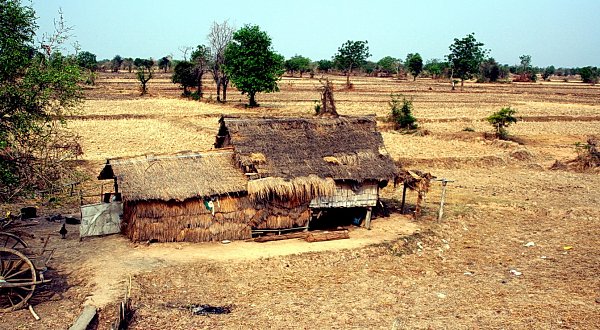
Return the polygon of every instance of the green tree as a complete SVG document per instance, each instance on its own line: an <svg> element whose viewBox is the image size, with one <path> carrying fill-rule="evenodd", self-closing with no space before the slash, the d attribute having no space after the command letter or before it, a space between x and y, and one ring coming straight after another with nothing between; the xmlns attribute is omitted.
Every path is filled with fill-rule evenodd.
<svg viewBox="0 0 600 330"><path fill-rule="evenodd" d="M79 66L85 69L89 70L93 72L97 70L97 64L96 55L90 52L86 51L82 51L77 54L77 62Z"/></svg>
<svg viewBox="0 0 600 330"><path fill-rule="evenodd" d="M479 81L486 82L496 82L500 77L501 73L501 69L499 65L494 58L490 57L482 62L480 65L480 76Z"/></svg>
<svg viewBox="0 0 600 330"><path fill-rule="evenodd" d="M550 77L554 74L555 74L556 70L554 66L551 65L551 66L545 68L542 74L542 78L547 81L549 81Z"/></svg>
<svg viewBox="0 0 600 330"><path fill-rule="evenodd" d="M589 66L585 67L584 67L579 70L579 73L583 82L586 83L594 84L598 83L599 77L599 75L598 68Z"/></svg>
<svg viewBox="0 0 600 330"><path fill-rule="evenodd" d="M163 57L158 60L158 65L159 69L164 71L166 73L170 67L171 65L171 61L169 57L167 56Z"/></svg>
<svg viewBox="0 0 600 330"><path fill-rule="evenodd" d="M119 55L117 55L112 59L111 64L111 66L112 72L118 72L120 69L123 62L123 58Z"/></svg>
<svg viewBox="0 0 600 330"><path fill-rule="evenodd" d="M64 130L65 116L71 114L82 99L81 86L81 72L75 56L64 56L57 52L65 41L70 28L64 26L63 18L57 21L55 33L47 38L43 37L39 48L34 45L35 33L37 29L35 11L29 6L24 6L17 0L3 0L0 4L0 70L0 200L7 201L27 191L38 189L49 189L73 173L66 160L75 155L76 140ZM66 145L73 145L73 149L59 148Z"/></svg>
<svg viewBox="0 0 600 330"><path fill-rule="evenodd" d="M311 60L308 58L300 55L296 55L285 61L284 66L286 70L292 74L292 77L295 72L299 72L302 78L303 73L310 71Z"/></svg>
<svg viewBox="0 0 600 330"><path fill-rule="evenodd" d="M154 64L154 60L150 59L146 59L136 58L134 61L134 66L137 68L136 75L141 84L141 95L147 94L147 84L152 77L154 72L153 68Z"/></svg>
<svg viewBox="0 0 600 330"><path fill-rule="evenodd" d="M418 52L414 54L411 53L407 55L406 62L406 66L411 74L413 75L413 81L416 81L417 78L422 71L423 69L423 62L422 58Z"/></svg>
<svg viewBox="0 0 600 330"><path fill-rule="evenodd" d="M496 136L500 139L508 139L508 133L507 128L512 124L517 122L517 118L515 116L516 110L509 107L505 107L491 115L486 120L495 128L496 132Z"/></svg>
<svg viewBox="0 0 600 330"><path fill-rule="evenodd" d="M191 60L194 65L193 67L193 71L196 81L197 91L196 93L199 100L203 97L202 85L202 81L204 74L208 69L211 56L210 48L204 45L198 45L194 51L193 49L191 56Z"/></svg>
<svg viewBox="0 0 600 330"><path fill-rule="evenodd" d="M474 74L479 73L479 65L484 59L488 51L483 49L484 44L476 40L472 32L462 39L455 38L454 43L449 46L450 52L447 56L452 71L451 78L459 78L461 81L461 88L464 87L464 80L472 78Z"/></svg>
<svg viewBox="0 0 600 330"><path fill-rule="evenodd" d="M226 49L225 54L225 71L238 90L249 96L249 106L254 107L258 106L255 97L257 92L270 92L279 91L277 83L284 71L284 58L272 50L270 37L256 25L246 25L234 33L232 41Z"/></svg>
<svg viewBox="0 0 600 330"><path fill-rule="evenodd" d="M426 62L426 63L423 68L424 70L430 74L432 79L436 79L446 72L449 66L449 63L447 62L442 61L438 59L431 59Z"/></svg>
<svg viewBox="0 0 600 330"><path fill-rule="evenodd" d="M190 94L188 88L192 87L197 85L197 77L194 71L195 66L192 62L186 61L180 61L175 65L172 80L173 83L179 84L184 88L183 95L188 97Z"/></svg>
<svg viewBox="0 0 600 330"><path fill-rule="evenodd" d="M334 61L336 65L344 70L347 78L346 85L349 89L350 85L351 87L349 78L353 69L362 67L366 62L367 58L371 56L369 52L368 41L353 41L349 40L338 48L338 52L334 56Z"/></svg>
<svg viewBox="0 0 600 330"><path fill-rule="evenodd" d="M386 56L381 59L377 62L377 67L380 72L383 72L387 74L394 74L398 73L401 62L399 59L390 56Z"/></svg>
<svg viewBox="0 0 600 330"><path fill-rule="evenodd" d="M325 59L324 59L317 61L317 68L320 72L324 72L326 73L333 69L334 65L333 61Z"/></svg>

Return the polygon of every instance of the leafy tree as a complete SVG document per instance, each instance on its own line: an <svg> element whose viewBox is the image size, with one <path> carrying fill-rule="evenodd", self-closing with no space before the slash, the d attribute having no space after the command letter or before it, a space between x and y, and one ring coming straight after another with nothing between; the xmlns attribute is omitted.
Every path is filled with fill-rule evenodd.
<svg viewBox="0 0 600 330"><path fill-rule="evenodd" d="M531 56L529 55L522 55L519 57L520 61L519 73L524 73L530 71L531 67Z"/></svg>
<svg viewBox="0 0 600 330"><path fill-rule="evenodd" d="M397 94L391 94L391 99L389 103L391 110L390 120L394 123L396 129L417 129L416 118L411 114L414 108L411 100L407 100L404 96ZM402 100L399 99L402 97Z"/></svg>
<svg viewBox="0 0 600 330"><path fill-rule="evenodd" d="M594 84L598 83L599 77L599 75L598 68L589 66L585 67L584 67L579 70L579 73L583 82L585 83L589 83Z"/></svg>
<svg viewBox="0 0 600 330"><path fill-rule="evenodd" d="M203 98L202 83L202 79L204 74L208 68L210 59L211 57L210 48L204 45L198 45L194 51L193 49L191 56L191 60L194 65L193 69L196 81L197 90L196 94L199 99Z"/></svg>
<svg viewBox="0 0 600 330"><path fill-rule="evenodd" d="M413 75L413 81L416 81L416 79L423 69L423 62L422 58L419 53L417 53L413 54L411 53L407 55L406 62L406 66L411 74Z"/></svg>
<svg viewBox="0 0 600 330"><path fill-rule="evenodd" d="M71 114L83 99L79 83L81 79L81 72L75 56L64 56L56 51L66 40L70 28L64 26L62 15L55 26L57 30L48 37L43 37L39 48L33 44L37 29L35 11L29 6L24 6L17 0L3 0L0 4L0 70L0 200L7 201L33 189L49 189L72 174L72 170L65 161L76 155L77 140L64 130L65 116ZM63 147L72 145L73 149Z"/></svg>
<svg viewBox="0 0 600 330"><path fill-rule="evenodd" d="M172 78L172 82L178 84L182 86L184 90L183 95L188 97L190 94L188 88L192 87L197 85L197 76L194 71L195 66L192 62L186 61L180 61L175 65L174 72Z"/></svg>
<svg viewBox="0 0 600 330"><path fill-rule="evenodd" d="M149 80L153 77L153 72L154 60L150 59L146 59L136 58L134 61L134 66L137 68L136 75L141 84L141 95L147 94L147 84Z"/></svg>
<svg viewBox="0 0 600 330"><path fill-rule="evenodd" d="M96 55L90 52L86 51L82 51L77 54L77 62L79 66L85 69L89 70L93 72L97 70L97 64Z"/></svg>
<svg viewBox="0 0 600 330"><path fill-rule="evenodd" d="M271 92L278 91L277 83L284 71L284 57L274 52L271 47L271 39L266 32L260 30L259 26L253 25L247 25L234 33L232 41L226 49L225 54L225 72L230 76L233 83L243 94L248 94L249 98L249 106L254 107L258 106L255 99L256 92Z"/></svg>
<svg viewBox="0 0 600 330"><path fill-rule="evenodd" d="M473 33L472 33L461 39L454 38L454 43L449 46L450 53L447 57L452 71L451 78L459 78L461 81L461 88L464 88L464 80L473 78L471 77L479 71L479 66L488 52L482 48L484 44L476 40Z"/></svg>
<svg viewBox="0 0 600 330"><path fill-rule="evenodd" d="M226 93L229 82L229 78L224 69L225 62L225 58L224 54L227 47L230 43L233 36L234 28L225 19L221 24L214 22L213 23L207 38L209 42L212 58L211 62L213 78L215 82L217 91L217 102L226 102ZM221 88L223 96L221 100Z"/></svg>
<svg viewBox="0 0 600 330"><path fill-rule="evenodd" d="M401 62L400 60L390 56L386 56L381 59L377 62L377 66L378 70L387 74L394 74L398 73Z"/></svg>
<svg viewBox="0 0 600 330"><path fill-rule="evenodd" d="M300 73L300 77L302 77L303 73L306 72L310 71L311 60L309 58L301 56L302 55L296 55L285 61L284 66L285 68L289 73L290 71L293 77L295 71Z"/></svg>
<svg viewBox="0 0 600 330"><path fill-rule="evenodd" d="M496 130L496 136L500 139L508 139L508 132L506 128L512 124L517 122L517 118L514 116L517 111L509 107L505 107L488 117L487 120Z"/></svg>
<svg viewBox="0 0 600 330"><path fill-rule="evenodd" d="M531 65L531 55L522 55L518 58L520 59L520 64L518 68L516 68L516 72L520 76L514 80L516 81L525 82L537 82L537 71Z"/></svg>
<svg viewBox="0 0 600 330"><path fill-rule="evenodd" d="M484 61L480 65L480 76L479 81L486 82L496 82L500 77L501 73L501 69L499 65L494 58L490 57Z"/></svg>
<svg viewBox="0 0 600 330"><path fill-rule="evenodd" d="M362 66L366 63L366 59L372 55L369 52L368 41L353 41L349 40L342 45L342 46L338 48L338 52L334 55L334 62L341 68L345 71L347 79L346 84L347 88L351 87L349 78L351 73L354 68L358 68Z"/></svg>
<svg viewBox="0 0 600 330"><path fill-rule="evenodd" d="M449 67L449 63L447 62L442 61L438 59L431 59L426 62L426 63L423 68L423 69L431 75L432 79L436 79L446 72Z"/></svg>
<svg viewBox="0 0 600 330"><path fill-rule="evenodd" d="M363 71L369 75L370 77L377 69L377 63L376 63L372 61L366 61L362 67Z"/></svg>
<svg viewBox="0 0 600 330"><path fill-rule="evenodd" d="M555 74L556 70L554 66L551 65L551 66L545 68L542 74L542 78L547 81L549 81L551 75Z"/></svg>
<svg viewBox="0 0 600 330"><path fill-rule="evenodd" d="M332 68L333 70L334 65L333 61L325 59L324 59L317 61L317 69L321 72L329 72Z"/></svg>
<svg viewBox="0 0 600 330"><path fill-rule="evenodd" d="M112 72L118 72L120 69L123 62L123 58L119 55L117 55L112 59L111 64L111 66Z"/></svg>
<svg viewBox="0 0 600 330"><path fill-rule="evenodd" d="M134 62L133 58L129 58L131 57L127 58L124 58L122 64L123 67L128 70L129 73L131 73L133 69L134 63L132 62Z"/></svg>
<svg viewBox="0 0 600 330"><path fill-rule="evenodd" d="M163 70L166 73L170 67L171 65L171 61L169 57L166 56L159 59L158 64L159 69Z"/></svg>

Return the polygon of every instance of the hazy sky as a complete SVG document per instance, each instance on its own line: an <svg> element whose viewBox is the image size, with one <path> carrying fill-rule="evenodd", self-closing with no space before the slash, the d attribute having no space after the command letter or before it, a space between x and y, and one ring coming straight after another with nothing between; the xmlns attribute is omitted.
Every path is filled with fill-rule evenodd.
<svg viewBox="0 0 600 330"><path fill-rule="evenodd" d="M275 50L287 58L297 54L309 57L313 60L330 59L345 40L368 40L372 62L388 55L404 59L407 53L419 52L424 59L443 58L454 38L462 38L470 32L491 51L490 55L503 64L517 64L519 55L530 54L534 66L554 65L558 67L600 66L600 0L428 0L394 1L390 0L346 1L307 0L298 1L244 0L207 1L197 0L177 1L127 0L34 0L33 5L38 17L39 33L51 32L60 7L68 24L73 27L75 37L82 49L96 54L98 59L111 58L118 54L124 57L158 58L172 53L175 59L182 59L181 47L206 43L206 35L213 21L220 22L227 19L238 28L246 24L256 24L270 35Z"/></svg>

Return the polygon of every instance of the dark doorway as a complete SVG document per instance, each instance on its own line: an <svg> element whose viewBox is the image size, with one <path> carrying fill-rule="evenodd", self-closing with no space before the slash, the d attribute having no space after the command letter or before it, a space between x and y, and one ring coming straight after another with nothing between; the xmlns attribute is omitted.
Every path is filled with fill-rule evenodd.
<svg viewBox="0 0 600 330"><path fill-rule="evenodd" d="M320 209L313 209L312 216L310 223L310 229L323 230L334 230L339 227L360 226L364 220L366 215L366 208L324 208Z"/></svg>

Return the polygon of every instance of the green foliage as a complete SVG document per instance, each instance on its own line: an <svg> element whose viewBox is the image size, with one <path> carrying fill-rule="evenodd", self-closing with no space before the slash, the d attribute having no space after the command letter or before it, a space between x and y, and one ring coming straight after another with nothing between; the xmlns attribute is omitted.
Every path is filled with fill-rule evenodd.
<svg viewBox="0 0 600 330"><path fill-rule="evenodd" d="M299 72L301 77L304 72L306 72L310 71L311 60L309 58L301 56L302 55L296 55L285 61L284 65L285 69L293 75L295 71L296 72Z"/></svg>
<svg viewBox="0 0 600 330"><path fill-rule="evenodd" d="M449 63L447 62L442 61L438 59L431 59L426 62L426 63L423 68L424 70L425 71L429 73L433 79L436 79L440 77L449 67Z"/></svg>
<svg viewBox="0 0 600 330"><path fill-rule="evenodd" d="M134 61L134 65L137 68L136 75L141 84L141 95L147 94L147 84L149 80L153 78L153 72L154 60L150 59L144 59L136 58Z"/></svg>
<svg viewBox="0 0 600 330"><path fill-rule="evenodd" d="M169 57L166 56L161 58L158 61L158 65L159 69L164 71L166 73L170 67L171 65L171 61Z"/></svg>
<svg viewBox="0 0 600 330"><path fill-rule="evenodd" d="M334 65L334 62L330 60L325 59L317 61L317 69L322 72L327 72L332 69L333 69Z"/></svg>
<svg viewBox="0 0 600 330"><path fill-rule="evenodd" d="M589 83L594 84L598 83L599 77L599 71L597 67L594 67L589 66L581 68L579 73L583 82L585 83Z"/></svg>
<svg viewBox="0 0 600 330"><path fill-rule="evenodd" d="M507 128L512 124L517 122L517 118L515 116L516 110L509 107L505 107L486 118L486 119L496 130L496 136L500 139L508 139L508 133Z"/></svg>
<svg viewBox="0 0 600 330"><path fill-rule="evenodd" d="M96 55L90 52L86 51L83 51L77 54L77 62L79 66L85 69L89 70L93 72L97 70L97 64Z"/></svg>
<svg viewBox="0 0 600 330"><path fill-rule="evenodd" d="M391 94L391 99L389 103L391 110L390 120L395 124L395 129L415 129L418 127L416 122L416 118L411 114L414 108L411 100L407 100L404 96L397 94Z"/></svg>
<svg viewBox="0 0 600 330"><path fill-rule="evenodd" d="M556 70L554 66L550 66L545 68L542 74L542 78L545 80L549 80L550 76L553 76L551 75L555 74Z"/></svg>
<svg viewBox="0 0 600 330"><path fill-rule="evenodd" d="M190 87L196 86L197 81L195 72L194 71L194 64L188 61L179 61L175 66L174 71L172 77L172 82L178 84L182 86L184 90L183 95L187 96L191 95L188 89Z"/></svg>
<svg viewBox="0 0 600 330"><path fill-rule="evenodd" d="M111 66L112 72L118 72L120 69L123 62L123 58L119 55L115 55L111 62Z"/></svg>
<svg viewBox="0 0 600 330"><path fill-rule="evenodd" d="M272 50L271 43L271 39L266 32L260 30L259 26L246 25L234 33L232 41L225 50L225 72L230 78L233 84L244 94L248 94L249 98L249 106L254 107L258 106L255 99L256 92L274 92L279 90L277 83L284 71L284 58Z"/></svg>
<svg viewBox="0 0 600 330"><path fill-rule="evenodd" d="M398 73L401 62L400 60L390 56L386 56L377 62L377 66L378 70L389 74L394 74Z"/></svg>
<svg viewBox="0 0 600 330"><path fill-rule="evenodd" d="M51 52L53 48L60 49L60 43L66 40L62 34L61 30L52 36L50 42L42 41L44 46L38 49L33 45L36 31L35 14L30 6L22 6L19 0L3 0L0 7L0 96L0 200L8 200L28 190L46 188L67 175L63 160L70 156L57 149L56 145L66 143L61 129L67 115L80 103L82 96L80 84L81 80L81 71L75 56L65 56L56 52ZM62 19L56 23L58 27L64 27Z"/></svg>
<svg viewBox="0 0 600 330"><path fill-rule="evenodd" d="M449 46L450 53L447 57L453 71L453 77L460 78L462 83L467 79L471 79L479 70L479 65L484 59L487 51L482 48L484 44L476 40L472 32L462 39L455 38L453 44Z"/></svg>
<svg viewBox="0 0 600 330"><path fill-rule="evenodd" d="M413 75L413 80L415 81L416 79L422 71L423 69L423 62L422 58L419 53L415 53L415 54L410 53L409 55L408 53L405 63L405 65L410 73Z"/></svg>
<svg viewBox="0 0 600 330"><path fill-rule="evenodd" d="M368 41L355 41L347 40L339 49L338 47L338 52L334 56L334 60L335 66L345 71L346 72L347 80L346 85L350 87L349 77L353 69L361 67L366 63L367 58L371 56L369 52Z"/></svg>
<svg viewBox="0 0 600 330"><path fill-rule="evenodd" d="M531 56L529 55L521 55L520 57L519 55L520 65L518 73L522 73L530 71L531 67Z"/></svg>
<svg viewBox="0 0 600 330"><path fill-rule="evenodd" d="M500 77L501 73L501 69L499 65L494 58L490 57L484 61L480 64L480 69L478 82L496 82Z"/></svg>

